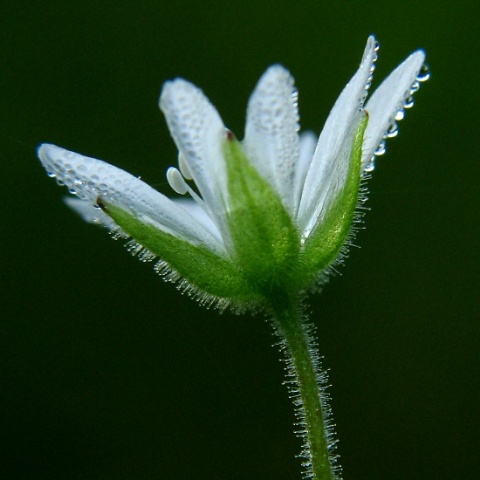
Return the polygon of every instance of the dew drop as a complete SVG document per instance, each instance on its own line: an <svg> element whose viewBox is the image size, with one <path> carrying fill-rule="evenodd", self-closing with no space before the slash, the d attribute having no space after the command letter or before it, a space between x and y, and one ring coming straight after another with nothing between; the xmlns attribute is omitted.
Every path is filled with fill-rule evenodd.
<svg viewBox="0 0 480 480"><path fill-rule="evenodd" d="M410 95L416 92L420 87L420 85L418 81L414 81L411 86L410 89Z"/></svg>
<svg viewBox="0 0 480 480"><path fill-rule="evenodd" d="M414 103L413 97L411 96L410 96L405 100L404 107L406 109L413 107Z"/></svg>
<svg viewBox="0 0 480 480"><path fill-rule="evenodd" d="M385 141L381 141L374 153L374 156L379 156L385 154L386 150L386 148Z"/></svg>
<svg viewBox="0 0 480 480"><path fill-rule="evenodd" d="M372 172L375 168L375 156L372 156L371 158L365 166L364 168L364 172L368 173Z"/></svg>
<svg viewBox="0 0 480 480"><path fill-rule="evenodd" d="M428 66L424 64L421 68L416 78L416 81L421 82L427 81L430 77L430 72Z"/></svg>
<svg viewBox="0 0 480 480"><path fill-rule="evenodd" d="M405 117L405 113L403 109L400 109L396 114L394 118L396 122L397 121L401 121Z"/></svg>
<svg viewBox="0 0 480 480"><path fill-rule="evenodd" d="M48 171L46 172L48 176L48 177L53 178L57 177L56 176L56 173L53 171Z"/></svg>
<svg viewBox="0 0 480 480"><path fill-rule="evenodd" d="M398 126L395 121L388 129L386 133L385 134L384 138L393 138L397 136L398 134Z"/></svg>

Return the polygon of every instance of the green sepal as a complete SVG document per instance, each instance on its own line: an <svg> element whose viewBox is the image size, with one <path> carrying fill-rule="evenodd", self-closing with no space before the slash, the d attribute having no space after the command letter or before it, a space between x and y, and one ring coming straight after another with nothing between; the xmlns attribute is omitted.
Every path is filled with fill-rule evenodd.
<svg viewBox="0 0 480 480"><path fill-rule="evenodd" d="M284 288L289 292L293 268L298 259L300 244L299 234L292 221L279 196L267 181L261 177L244 153L241 144L230 134L224 142L224 153L227 170L228 197L226 206L228 223L236 262L242 270L249 282L260 294L270 297L273 291Z"/></svg>
<svg viewBox="0 0 480 480"><path fill-rule="evenodd" d="M143 222L131 214L117 207L107 204L102 200L101 204L102 208L126 234L130 236L142 246L168 264L170 268L188 282L196 291L205 293L211 296L232 301L238 303L253 303L257 300L255 294L245 280L240 270L228 259L214 253L210 250L199 245L195 245L163 231L148 223Z"/></svg>
<svg viewBox="0 0 480 480"><path fill-rule="evenodd" d="M322 221L318 224L306 240L302 250L298 281L306 286L314 282L320 272L324 271L340 256L345 243L351 231L359 196L361 178L362 158L362 147L364 134L368 121L368 116L365 114L356 131L352 147L347 177L343 189L338 192Z"/></svg>

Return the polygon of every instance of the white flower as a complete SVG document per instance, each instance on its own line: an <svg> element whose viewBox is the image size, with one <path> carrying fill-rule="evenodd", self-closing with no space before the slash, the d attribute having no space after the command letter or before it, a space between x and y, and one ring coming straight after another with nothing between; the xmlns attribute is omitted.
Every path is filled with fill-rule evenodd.
<svg viewBox="0 0 480 480"><path fill-rule="evenodd" d="M423 51L416 51L394 70L365 104L368 89L371 84L378 47L374 38L369 37L360 66L337 100L317 142L312 133L299 134L297 95L291 75L280 65L271 66L259 81L249 101L244 141L239 144L225 127L218 113L200 89L180 78L164 84L159 103L179 152L179 170L172 167L167 172L167 180L178 194L190 194L190 199L172 200L128 173L104 162L46 144L39 146L38 155L47 172L80 198L67 202L88 221L99 222L134 239L133 251L143 250L143 259L160 258L158 269L171 280L181 280L180 286L190 285L206 299L219 298L241 303L254 301L292 288L305 289L337 258L351 229L362 176L372 169L374 155L384 151L384 139L397 133L396 120L403 116L403 109L412 105L411 96L426 76Z"/></svg>

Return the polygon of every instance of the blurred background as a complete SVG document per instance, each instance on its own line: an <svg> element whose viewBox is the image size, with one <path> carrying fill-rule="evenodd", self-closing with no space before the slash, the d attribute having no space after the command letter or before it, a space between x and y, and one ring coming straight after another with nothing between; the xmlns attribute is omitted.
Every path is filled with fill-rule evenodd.
<svg viewBox="0 0 480 480"><path fill-rule="evenodd" d="M283 372L270 325L261 318L204 310L156 276L152 268L131 257L101 229L85 224L61 202L65 192L46 176L35 156L35 147L44 140L113 163L169 194L164 170L176 162L176 150L156 103L163 81L181 75L203 88L231 129L242 138L247 100L257 80L268 66L279 61L292 71L298 87L302 127L319 132L338 94L356 70L368 35L375 32L381 46L374 87L413 50L424 47L433 77L416 94L416 107L408 111L397 138L388 141L387 155L379 159L371 182L367 229L361 232L344 268L311 303L311 318L318 329L319 345L328 369L345 479L478 479L479 397L479 158L476 143L479 103L478 25L479 9L477 1L263 1L205 2L127 1L37 2L3 0L0 9L0 129L2 174L1 269L3 299L0 326L0 478L12 480L299 479L299 442L292 433L293 410L282 383Z"/></svg>

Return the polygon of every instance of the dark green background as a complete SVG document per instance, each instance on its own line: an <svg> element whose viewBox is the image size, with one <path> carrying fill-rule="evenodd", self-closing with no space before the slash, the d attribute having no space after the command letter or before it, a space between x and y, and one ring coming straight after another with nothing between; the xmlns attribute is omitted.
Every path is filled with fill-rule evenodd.
<svg viewBox="0 0 480 480"><path fill-rule="evenodd" d="M47 141L115 163L167 193L164 170L176 161L176 150L156 104L162 82L180 74L202 87L222 114L226 124L242 137L247 99L261 73L274 61L285 64L297 78L303 127L319 131L335 99L358 65L368 33L376 33L381 45L375 85L416 47L425 48L433 76L416 96L416 105L401 125L399 138L390 141L371 182L367 229L360 233L347 265L311 303L325 365L331 369L331 392L346 480L477 479L479 440L479 204L478 200L479 12L476 1L302 1L176 2L158 1L34 2L3 0L0 9L0 83L2 312L0 324L0 478L12 480L299 479L298 442L292 433L292 409L282 382L283 374L269 326L261 317L223 315L200 308L154 274L152 268L136 261L102 231L83 223L62 204L63 191L48 179L35 157L36 144Z"/></svg>

